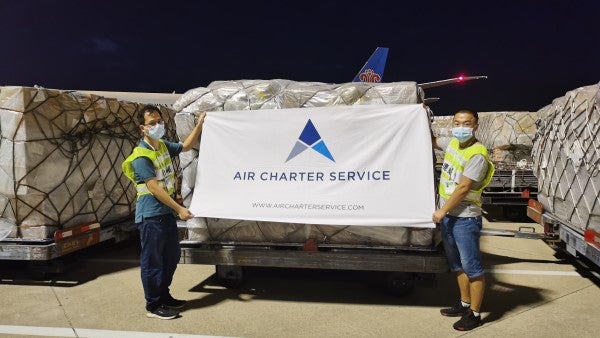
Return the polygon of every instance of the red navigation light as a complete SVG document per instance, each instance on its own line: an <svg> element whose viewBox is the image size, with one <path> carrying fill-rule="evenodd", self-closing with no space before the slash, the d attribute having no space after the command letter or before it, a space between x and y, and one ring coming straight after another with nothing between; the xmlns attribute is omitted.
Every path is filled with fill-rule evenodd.
<svg viewBox="0 0 600 338"><path fill-rule="evenodd" d="M460 75L458 78L459 82L464 80L464 75Z"/></svg>

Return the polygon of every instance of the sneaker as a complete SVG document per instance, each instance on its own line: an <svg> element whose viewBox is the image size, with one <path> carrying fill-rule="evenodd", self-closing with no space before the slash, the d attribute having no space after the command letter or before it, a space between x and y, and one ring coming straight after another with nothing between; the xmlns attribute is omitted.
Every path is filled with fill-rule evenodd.
<svg viewBox="0 0 600 338"><path fill-rule="evenodd" d="M466 314L458 321L453 325L454 329L461 331L466 331L471 330L482 325L482 321L480 316L476 317L470 309L467 314Z"/></svg>
<svg viewBox="0 0 600 338"><path fill-rule="evenodd" d="M163 305L162 305L147 313L147 317L152 318L157 318L165 320L172 319L176 318L180 314L178 312Z"/></svg>
<svg viewBox="0 0 600 338"><path fill-rule="evenodd" d="M179 300L174 298L170 295L168 295L168 296L161 300L162 304L169 308L174 309L180 309L184 307L187 302L184 300Z"/></svg>
<svg viewBox="0 0 600 338"><path fill-rule="evenodd" d="M452 307L448 308L444 308L440 310L440 312L443 316L454 317L459 317L465 315L468 311L470 306L464 307L461 302L460 300L457 304Z"/></svg>

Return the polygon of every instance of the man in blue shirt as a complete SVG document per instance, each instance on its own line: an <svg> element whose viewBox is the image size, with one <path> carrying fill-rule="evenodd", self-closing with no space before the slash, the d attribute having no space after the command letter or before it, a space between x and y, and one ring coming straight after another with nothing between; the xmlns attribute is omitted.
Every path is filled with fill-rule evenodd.
<svg viewBox="0 0 600 338"><path fill-rule="evenodd" d="M147 105L138 112L139 125L143 138L122 165L125 175L133 181L137 191L135 220L140 232L141 248L141 276L146 302L147 316L151 318L170 319L176 318L180 313L175 310L182 308L186 302L172 297L169 290L180 256L179 236L174 212L181 220L187 220L195 216L189 210L174 200L176 178L171 159L181 152L190 150L199 137L202 130L205 113L199 115L197 124L183 143L175 143L160 139L164 136L165 126L159 109L155 106Z"/></svg>

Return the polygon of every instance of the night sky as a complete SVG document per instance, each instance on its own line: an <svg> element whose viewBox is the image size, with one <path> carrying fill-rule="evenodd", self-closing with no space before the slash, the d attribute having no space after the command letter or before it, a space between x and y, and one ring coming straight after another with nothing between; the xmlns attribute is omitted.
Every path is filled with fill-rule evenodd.
<svg viewBox="0 0 600 338"><path fill-rule="evenodd" d="M230 1L100 1L0 0L0 85L44 86L48 88L117 91L170 92L182 93L189 89L204 86L215 80L258 79L284 79L333 83L350 82L377 46L390 48L384 78L385 82L405 81L428 82L464 75L488 75L488 79L426 90L427 97L441 97L431 107L436 115L448 115L463 107L481 111L536 111L571 89L600 82L600 0L566 1L378 1Z"/></svg>

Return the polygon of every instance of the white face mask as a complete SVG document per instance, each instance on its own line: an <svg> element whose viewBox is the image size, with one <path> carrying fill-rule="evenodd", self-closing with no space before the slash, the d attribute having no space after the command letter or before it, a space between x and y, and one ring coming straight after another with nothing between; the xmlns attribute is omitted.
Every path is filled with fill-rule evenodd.
<svg viewBox="0 0 600 338"><path fill-rule="evenodd" d="M155 139L159 139L163 137L165 133L165 128L164 124L159 123L149 128L148 135L151 138Z"/></svg>
<svg viewBox="0 0 600 338"><path fill-rule="evenodd" d="M463 143L469 140L473 135L473 128L467 127L455 127L453 128L452 129L452 135L456 138L457 138L460 143Z"/></svg>

